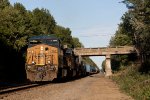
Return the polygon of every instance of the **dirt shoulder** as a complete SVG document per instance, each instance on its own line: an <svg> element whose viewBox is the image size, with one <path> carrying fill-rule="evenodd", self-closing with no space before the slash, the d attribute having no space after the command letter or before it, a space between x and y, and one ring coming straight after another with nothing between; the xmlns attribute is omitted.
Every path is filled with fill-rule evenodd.
<svg viewBox="0 0 150 100"><path fill-rule="evenodd" d="M120 92L119 89L116 84L109 79L104 77L100 74L95 74L97 75L92 75L87 77L72 81L63 83L57 83L51 84L47 86L34 89L30 89L30 90L22 92L18 92L3 98L3 100L133 100L132 98Z"/></svg>

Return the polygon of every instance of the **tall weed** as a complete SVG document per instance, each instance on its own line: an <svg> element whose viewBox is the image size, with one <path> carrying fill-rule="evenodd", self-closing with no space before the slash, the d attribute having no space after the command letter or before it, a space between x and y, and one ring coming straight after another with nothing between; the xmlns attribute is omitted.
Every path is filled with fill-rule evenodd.
<svg viewBox="0 0 150 100"><path fill-rule="evenodd" d="M121 72L121 74L113 76L112 79L118 84L119 84L121 90L125 92L129 95L130 95L136 100L150 100L150 75L146 74L142 74L139 72L138 71L135 67L128 67L127 69Z"/></svg>

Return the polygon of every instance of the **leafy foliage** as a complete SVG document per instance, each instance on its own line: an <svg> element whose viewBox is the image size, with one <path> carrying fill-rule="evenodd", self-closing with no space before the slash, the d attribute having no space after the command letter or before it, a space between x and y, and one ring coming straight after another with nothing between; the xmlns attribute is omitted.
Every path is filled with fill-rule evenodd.
<svg viewBox="0 0 150 100"><path fill-rule="evenodd" d="M52 34L55 26L56 24L55 20L54 19L51 15L48 10L44 9L41 9L41 10L37 8L35 9L34 9L32 13L32 17L31 21L33 28L35 31L36 32L42 34Z"/></svg>
<svg viewBox="0 0 150 100"><path fill-rule="evenodd" d="M80 42L78 38L74 37L73 38L73 43L75 48L82 47L84 47L82 43Z"/></svg>
<svg viewBox="0 0 150 100"><path fill-rule="evenodd" d="M10 6L10 4L8 0L1 0L0 3L0 10L4 9L6 7Z"/></svg>
<svg viewBox="0 0 150 100"><path fill-rule="evenodd" d="M132 43L131 39L126 35L122 34L118 33L120 34L116 34L114 38L113 36L111 39L110 45L113 46L125 46L133 44Z"/></svg>
<svg viewBox="0 0 150 100"><path fill-rule="evenodd" d="M63 46L64 45L68 45L68 47L73 47L74 46L73 42L73 38L72 38L70 29L69 28L65 28L61 26L56 26L54 30L54 32L58 38L59 37L62 41Z"/></svg>
<svg viewBox="0 0 150 100"><path fill-rule="evenodd" d="M147 60L149 60L150 52L150 1L148 0L124 0L124 2L127 6L129 10L128 12L129 16L129 19L128 19L130 23L128 24L126 25L129 25L130 24L132 29L132 34L130 29L129 31L128 29L128 32L130 32L132 37L133 37L134 44L138 50L142 61L143 62Z"/></svg>
<svg viewBox="0 0 150 100"><path fill-rule="evenodd" d="M124 0L123 3L125 3L128 9L129 9L128 12L125 13L122 18L122 22L119 25L118 30L115 35L115 37L112 37L111 42L110 40L110 44L111 46L126 45L134 45L136 47L137 51L142 63L150 61L149 57L150 55L150 5L150 1L148 0ZM146 67L145 64L142 64L144 68L149 70L150 69Z"/></svg>

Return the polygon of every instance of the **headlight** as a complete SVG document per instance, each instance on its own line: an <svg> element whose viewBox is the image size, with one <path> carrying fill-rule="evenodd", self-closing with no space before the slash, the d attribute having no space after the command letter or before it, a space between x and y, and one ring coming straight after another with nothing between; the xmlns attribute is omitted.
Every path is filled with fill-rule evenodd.
<svg viewBox="0 0 150 100"><path fill-rule="evenodd" d="M50 61L47 62L50 64Z"/></svg>
<svg viewBox="0 0 150 100"><path fill-rule="evenodd" d="M33 62L32 60L32 64L35 64L34 60Z"/></svg>
<svg viewBox="0 0 150 100"><path fill-rule="evenodd" d="M41 46L41 50L43 50L43 46Z"/></svg>
<svg viewBox="0 0 150 100"><path fill-rule="evenodd" d="M28 69L32 68L30 67L32 66L27 66Z"/></svg>

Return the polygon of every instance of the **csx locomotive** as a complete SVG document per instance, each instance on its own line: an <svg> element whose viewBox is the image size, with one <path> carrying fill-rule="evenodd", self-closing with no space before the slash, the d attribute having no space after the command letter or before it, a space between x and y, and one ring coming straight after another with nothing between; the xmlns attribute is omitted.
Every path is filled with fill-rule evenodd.
<svg viewBox="0 0 150 100"><path fill-rule="evenodd" d="M28 47L27 51L26 64L26 71L27 79L31 81L51 81L55 79L56 78L73 77L84 74L84 67L82 67L82 65L79 61L79 57L75 56L72 48L64 48L61 44L61 40L54 36L48 36L42 35L40 36L34 36L29 39Z"/></svg>

